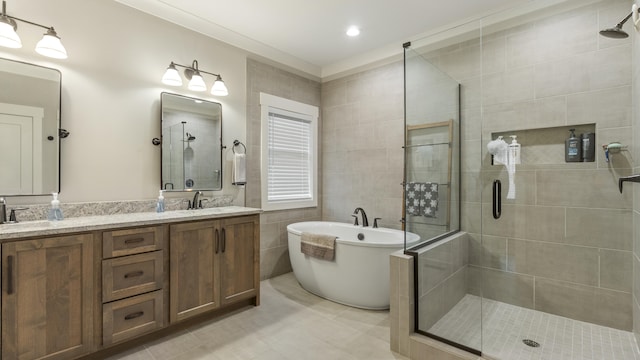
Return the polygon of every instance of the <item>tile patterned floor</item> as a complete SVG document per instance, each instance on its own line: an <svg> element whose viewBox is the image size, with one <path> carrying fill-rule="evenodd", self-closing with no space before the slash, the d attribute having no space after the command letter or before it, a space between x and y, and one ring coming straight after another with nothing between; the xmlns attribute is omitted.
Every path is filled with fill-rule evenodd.
<svg viewBox="0 0 640 360"><path fill-rule="evenodd" d="M250 359L267 360L334 359L355 360L364 359L379 360L407 359L390 351L389 336L389 311L370 311L357 309L330 302L307 292L299 286L292 273L284 275L261 282L261 306L252 308L247 308L228 316L208 322L110 358L108 360L241 360Z"/></svg>
<svg viewBox="0 0 640 360"><path fill-rule="evenodd" d="M484 340L483 357L490 359L513 360L640 360L640 353L632 333L596 325L486 299L483 300L483 319L484 335L480 331L480 298L472 295L466 295L456 306L432 327L428 332L477 348ZM530 339L540 343L540 347L534 348L524 345L521 339Z"/></svg>

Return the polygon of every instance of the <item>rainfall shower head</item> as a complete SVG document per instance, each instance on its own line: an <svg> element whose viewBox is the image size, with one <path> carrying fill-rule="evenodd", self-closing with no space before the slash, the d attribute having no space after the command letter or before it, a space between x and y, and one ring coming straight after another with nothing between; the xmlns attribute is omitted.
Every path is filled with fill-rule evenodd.
<svg viewBox="0 0 640 360"><path fill-rule="evenodd" d="M187 138L187 141L192 141L196 139L196 137L191 134L187 132L186 134Z"/></svg>
<svg viewBox="0 0 640 360"><path fill-rule="evenodd" d="M600 31L600 35L610 38L619 39L627 38L629 36L628 33L623 30L622 29L623 22L620 23L612 28L605 29Z"/></svg>
<svg viewBox="0 0 640 360"><path fill-rule="evenodd" d="M632 12L630 13L621 21L614 27L605 29L600 31L600 35L610 38L619 39L627 38L630 35L622 29L623 25L634 15L634 24L637 18L638 10L637 6L635 4L632 8Z"/></svg>

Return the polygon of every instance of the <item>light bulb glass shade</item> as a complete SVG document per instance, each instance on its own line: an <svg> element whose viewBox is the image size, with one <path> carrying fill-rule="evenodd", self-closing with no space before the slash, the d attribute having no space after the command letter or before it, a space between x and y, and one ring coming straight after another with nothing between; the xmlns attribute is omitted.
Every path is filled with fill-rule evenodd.
<svg viewBox="0 0 640 360"><path fill-rule="evenodd" d="M14 28L14 26L11 22L13 21L5 16L0 16L0 46L11 48L21 48L22 44L20 39Z"/></svg>
<svg viewBox="0 0 640 360"><path fill-rule="evenodd" d="M66 50L62 44L60 39L53 28L50 28L44 35L42 39L37 43L36 48L36 52L44 56L59 59L67 59L67 54Z"/></svg>
<svg viewBox="0 0 640 360"><path fill-rule="evenodd" d="M162 83L172 86L181 86L182 84L182 79L174 64L172 63L167 69L162 79Z"/></svg>
<svg viewBox="0 0 640 360"><path fill-rule="evenodd" d="M208 88L207 87L204 81L204 80L198 71L195 71L188 85L188 89L192 91L197 91L199 92L204 91Z"/></svg>
<svg viewBox="0 0 640 360"><path fill-rule="evenodd" d="M211 94L215 96L227 96L228 94L228 90L225 84L222 80L220 76L218 75L213 85L211 90Z"/></svg>

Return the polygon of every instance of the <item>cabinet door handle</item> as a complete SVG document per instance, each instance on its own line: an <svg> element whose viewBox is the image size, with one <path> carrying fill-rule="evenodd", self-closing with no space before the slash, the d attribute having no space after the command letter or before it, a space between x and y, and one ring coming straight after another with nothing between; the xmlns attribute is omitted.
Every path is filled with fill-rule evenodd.
<svg viewBox="0 0 640 360"><path fill-rule="evenodd" d="M12 256L8 256L7 259L7 294L13 294L14 290L13 267L14 269L14 257Z"/></svg>
<svg viewBox="0 0 640 360"><path fill-rule="evenodd" d="M219 230L217 229L215 229L215 253L217 254L219 251L220 242L219 235Z"/></svg>
<svg viewBox="0 0 640 360"><path fill-rule="evenodd" d="M144 238L136 238L132 239L127 239L123 242L126 244L130 244L139 243L144 241Z"/></svg>
<svg viewBox="0 0 640 360"><path fill-rule="evenodd" d="M222 253L224 253L226 249L226 233L225 228L222 228Z"/></svg>
<svg viewBox="0 0 640 360"><path fill-rule="evenodd" d="M137 318L144 315L144 311L140 311L138 312L132 313L125 316L124 318L125 320L129 320Z"/></svg>
<svg viewBox="0 0 640 360"><path fill-rule="evenodd" d="M125 279L135 277L142 276L144 273L144 271L135 271L127 273L124 276Z"/></svg>

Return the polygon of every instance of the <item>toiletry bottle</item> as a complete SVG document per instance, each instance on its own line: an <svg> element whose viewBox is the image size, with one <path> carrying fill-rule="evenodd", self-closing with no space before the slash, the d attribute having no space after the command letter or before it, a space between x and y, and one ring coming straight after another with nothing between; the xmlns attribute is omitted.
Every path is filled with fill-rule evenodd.
<svg viewBox="0 0 640 360"><path fill-rule="evenodd" d="M49 209L48 216L48 220L53 221L58 221L63 220L63 215L62 211L60 207L60 203L58 199L58 193L54 192L53 194L52 192L53 198L51 202L51 208Z"/></svg>
<svg viewBox="0 0 640 360"><path fill-rule="evenodd" d="M156 207L156 211L157 213L161 213L164 212L165 208L163 193L163 190L159 190L159 195L157 201Z"/></svg>
<svg viewBox="0 0 640 360"><path fill-rule="evenodd" d="M521 145L516 141L517 136L515 135L511 135L512 141L509 145L508 148L509 159L509 163L514 164L521 164Z"/></svg>
<svg viewBox="0 0 640 360"><path fill-rule="evenodd" d="M595 133L588 132L590 133L584 133L581 135L582 147L582 162L595 162Z"/></svg>
<svg viewBox="0 0 640 360"><path fill-rule="evenodd" d="M575 129L571 128L570 130L570 137L565 140L565 162L578 162L582 161L581 155L581 151L582 147L581 140L575 136Z"/></svg>

